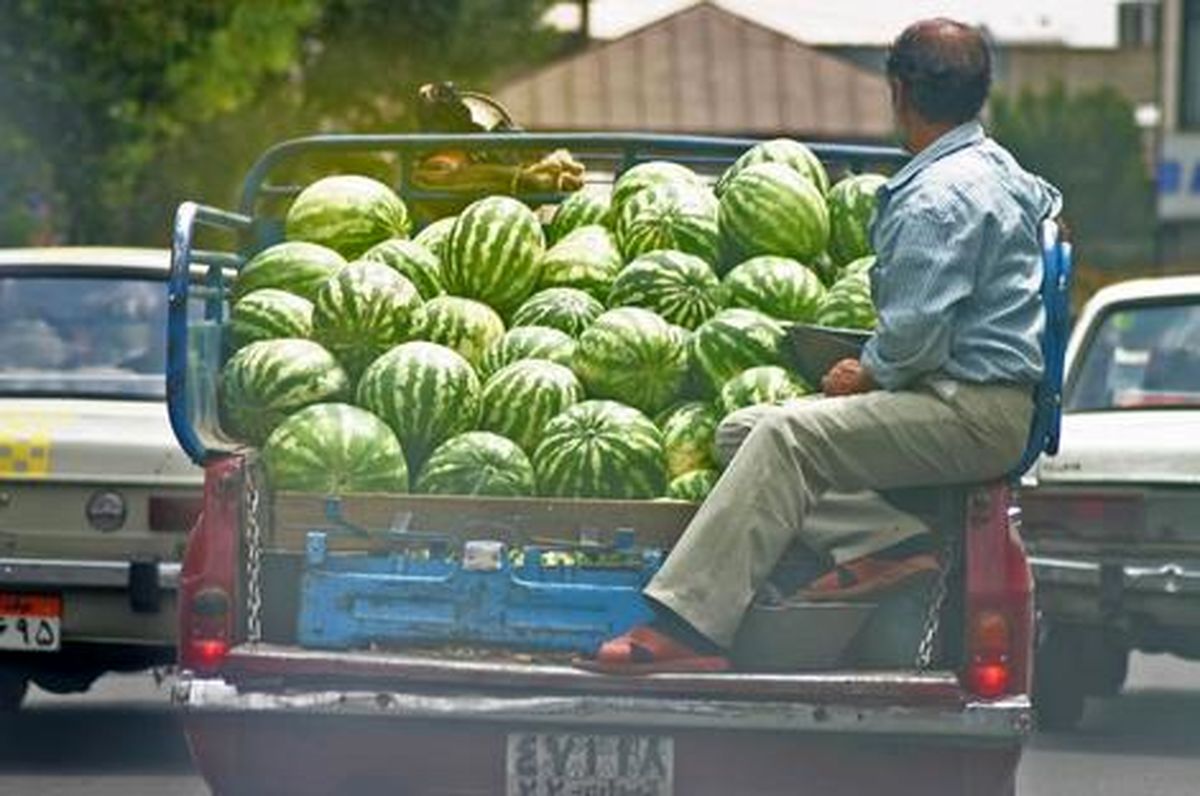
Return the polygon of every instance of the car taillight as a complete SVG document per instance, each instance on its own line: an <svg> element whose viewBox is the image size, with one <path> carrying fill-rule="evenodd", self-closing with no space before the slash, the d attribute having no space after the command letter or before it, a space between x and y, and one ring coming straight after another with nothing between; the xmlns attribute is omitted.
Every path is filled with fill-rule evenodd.
<svg viewBox="0 0 1200 796"><path fill-rule="evenodd" d="M194 526L201 512L203 505L203 499L199 497L184 497L150 496L148 503L148 526L151 531L162 532L186 532Z"/></svg>
<svg viewBox="0 0 1200 796"><path fill-rule="evenodd" d="M1143 534L1146 527L1146 509L1143 495L1126 493L1059 491L1048 488L1033 490L1021 497L1025 528L1032 538L1050 534L1080 538L1135 538Z"/></svg>
<svg viewBox="0 0 1200 796"><path fill-rule="evenodd" d="M977 697L988 699L1028 693L1030 685L1030 662L1032 655L1032 577L1020 538L1020 509L1011 505L1008 487L995 485L975 492L972 498L966 533L966 602L967 616L964 638L964 665L962 677L964 687Z"/></svg>
<svg viewBox="0 0 1200 796"><path fill-rule="evenodd" d="M242 459L229 457L206 466L203 511L190 535L183 561L180 585L179 659L182 668L202 673L212 673L220 667L234 642L237 569L238 527L242 489Z"/></svg>

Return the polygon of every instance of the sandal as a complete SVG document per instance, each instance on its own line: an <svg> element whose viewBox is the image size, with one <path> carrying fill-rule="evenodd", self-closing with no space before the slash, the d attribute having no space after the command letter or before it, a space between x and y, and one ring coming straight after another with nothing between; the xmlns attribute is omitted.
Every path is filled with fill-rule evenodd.
<svg viewBox="0 0 1200 796"><path fill-rule="evenodd" d="M576 667L595 672L616 675L639 675L659 673L702 673L723 672L730 669L730 661L723 656L702 654L671 637L648 626L639 626L625 634L603 643L593 659L583 659L575 661Z"/></svg>
<svg viewBox="0 0 1200 796"><path fill-rule="evenodd" d="M894 560L868 556L839 565L815 580L798 592L797 597L807 602L850 602L871 600L909 585L911 579L934 575L939 570L938 559L927 552L898 560Z"/></svg>

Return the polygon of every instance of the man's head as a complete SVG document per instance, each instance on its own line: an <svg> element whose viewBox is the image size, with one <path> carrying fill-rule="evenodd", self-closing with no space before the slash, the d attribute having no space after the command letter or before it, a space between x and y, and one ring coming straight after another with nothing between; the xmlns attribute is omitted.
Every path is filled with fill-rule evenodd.
<svg viewBox="0 0 1200 796"><path fill-rule="evenodd" d="M974 27L943 18L916 22L904 30L891 46L887 60L887 69L897 121L911 149L921 149L946 130L977 117L983 106L990 88L992 68L990 51L981 32Z"/></svg>

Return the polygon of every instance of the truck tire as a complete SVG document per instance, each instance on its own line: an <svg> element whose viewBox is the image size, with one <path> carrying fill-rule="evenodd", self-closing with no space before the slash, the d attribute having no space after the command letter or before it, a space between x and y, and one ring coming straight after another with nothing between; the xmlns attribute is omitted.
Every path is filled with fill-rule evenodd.
<svg viewBox="0 0 1200 796"><path fill-rule="evenodd" d="M1080 666L1084 664L1077 653L1080 648L1078 633L1068 626L1051 625L1044 628L1036 650L1032 701L1038 728L1050 731L1068 731L1075 727L1083 716L1087 692L1086 684L1080 676Z"/></svg>
<svg viewBox="0 0 1200 796"><path fill-rule="evenodd" d="M1128 648L1116 642L1109 641L1103 644L1097 663L1097 682L1094 691L1095 696L1114 697L1120 694L1123 689L1128 676L1130 652Z"/></svg>
<svg viewBox="0 0 1200 796"><path fill-rule="evenodd" d="M92 669L76 670L55 668L41 671L34 671L31 676L35 684L40 688L48 692L61 695L66 694L83 693L89 690L101 672Z"/></svg>
<svg viewBox="0 0 1200 796"><path fill-rule="evenodd" d="M23 671L0 666L0 713L18 711L28 689L28 679Z"/></svg>

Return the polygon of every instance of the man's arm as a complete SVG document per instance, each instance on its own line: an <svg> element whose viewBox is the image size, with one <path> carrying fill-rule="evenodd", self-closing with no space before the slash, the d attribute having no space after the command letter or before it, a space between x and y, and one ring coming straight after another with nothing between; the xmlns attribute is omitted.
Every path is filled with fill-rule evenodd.
<svg viewBox="0 0 1200 796"><path fill-rule="evenodd" d="M949 358L951 337L957 305L972 292L978 263L983 254L984 219L968 220L962 214L925 203L905 212L899 208L882 221L876 232L877 260L872 277L878 321L875 333L862 350L861 362L874 382L889 390L904 388L922 376L940 369Z"/></svg>

